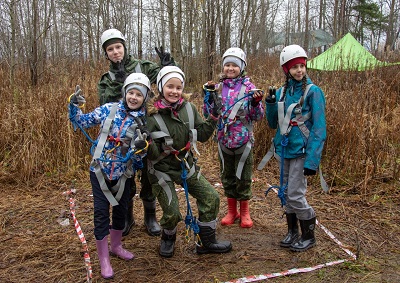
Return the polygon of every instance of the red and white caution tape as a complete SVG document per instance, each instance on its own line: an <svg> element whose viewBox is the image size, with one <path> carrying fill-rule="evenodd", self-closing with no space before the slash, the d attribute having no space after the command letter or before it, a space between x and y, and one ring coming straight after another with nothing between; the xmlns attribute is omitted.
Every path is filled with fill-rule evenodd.
<svg viewBox="0 0 400 283"><path fill-rule="evenodd" d="M263 280L295 274L300 273L304 273L314 271L322 268L339 264L357 259L357 256L348 249L344 247L344 245L325 227L321 224L320 224L317 219L316 223L332 240L338 244L340 248L346 252L351 258L349 259L343 259L330 262L310 267L300 268L295 268L280 272L257 275L254 275L233 280L224 282L225 283L242 283L255 282ZM277 193L277 189L273 188L273 192ZM266 184L270 187L272 185Z"/></svg>
<svg viewBox="0 0 400 283"><path fill-rule="evenodd" d="M92 282L92 270L88 248L86 240L82 230L78 221L75 214L75 199L71 196L76 193L76 189L72 189L62 193L65 195L69 196L70 210L73 220L76 231L80 240L81 241L84 253L84 260L87 272L87 282L90 283Z"/></svg>
<svg viewBox="0 0 400 283"><path fill-rule="evenodd" d="M312 267L300 268L295 268L288 270L276 273L272 273L259 275L255 275L224 282L225 283L239 283L256 282L262 280L291 275L299 273L304 273L317 270L322 268L324 267L331 266L342 263L347 261L349 260L343 259L339 260L330 262L323 264L317 265Z"/></svg>

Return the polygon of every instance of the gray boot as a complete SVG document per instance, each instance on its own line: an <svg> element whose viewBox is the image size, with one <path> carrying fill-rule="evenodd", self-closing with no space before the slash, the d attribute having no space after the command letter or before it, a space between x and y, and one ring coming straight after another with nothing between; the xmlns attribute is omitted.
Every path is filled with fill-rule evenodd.
<svg viewBox="0 0 400 283"><path fill-rule="evenodd" d="M208 222L198 222L200 230L199 234L201 242L201 246L196 246L196 251L198 254L217 253L225 253L229 252L232 248L231 242L227 241L217 241L216 236L216 220Z"/></svg>
<svg viewBox="0 0 400 283"><path fill-rule="evenodd" d="M144 212L144 223L146 227L147 231L150 236L159 236L161 233L161 228L158 223L157 221L156 214L156 201L147 201L143 200Z"/></svg>
<svg viewBox="0 0 400 283"><path fill-rule="evenodd" d="M176 240L176 233L177 229L176 226L173 230L163 229L161 237L161 240L159 254L163 257L164 257L168 258L173 256L174 252L174 248Z"/></svg>
<svg viewBox="0 0 400 283"><path fill-rule="evenodd" d="M286 217L287 221L288 231L284 239L280 241L280 246L282 247L289 248L293 242L294 242L298 239L299 235L298 230L298 221L297 217L295 213L286 214Z"/></svg>
<svg viewBox="0 0 400 283"><path fill-rule="evenodd" d="M298 240L291 244L290 249L290 250L295 251L301 252L309 249L310 248L315 246L316 242L315 236L314 235L314 231L316 222L316 218L314 216L314 218L307 220L300 220L300 225L302 233L301 237Z"/></svg>

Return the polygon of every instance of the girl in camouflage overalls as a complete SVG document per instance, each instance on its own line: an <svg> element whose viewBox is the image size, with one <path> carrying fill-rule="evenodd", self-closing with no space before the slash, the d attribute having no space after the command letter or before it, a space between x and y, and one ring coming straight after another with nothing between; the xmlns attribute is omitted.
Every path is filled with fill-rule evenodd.
<svg viewBox="0 0 400 283"><path fill-rule="evenodd" d="M200 169L195 163L191 147L195 148L195 141L205 142L211 137L215 129L218 117L213 116L204 121L193 104L187 101L188 96L183 93L185 75L178 67L168 66L161 69L157 79L157 86L160 94L153 103L147 105L148 112L147 125L153 141L148 150L149 169L148 173L154 194L157 198L163 211L163 215L160 221L162 232L159 254L163 257L173 257L177 229L177 225L182 219L179 207L179 201L175 188L175 184L182 184L183 161L188 172L186 179L188 193L195 198L198 210L198 223L201 246L196 246L197 254L214 253L225 253L230 251L233 245L228 241L216 241L216 220L219 210L220 201L218 192L200 173ZM217 108L214 113L218 112Z"/></svg>

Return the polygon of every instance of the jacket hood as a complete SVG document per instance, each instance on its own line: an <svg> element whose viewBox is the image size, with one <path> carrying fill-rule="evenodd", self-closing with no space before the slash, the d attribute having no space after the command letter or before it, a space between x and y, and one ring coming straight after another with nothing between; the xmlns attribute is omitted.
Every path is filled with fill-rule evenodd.
<svg viewBox="0 0 400 283"><path fill-rule="evenodd" d="M146 105L147 109L147 113L149 116L154 114L158 113L158 110L154 105L155 102L162 99L161 95L157 94L159 95L157 95L149 100ZM184 93L183 92L182 97L186 103L190 98L191 94L191 93Z"/></svg>

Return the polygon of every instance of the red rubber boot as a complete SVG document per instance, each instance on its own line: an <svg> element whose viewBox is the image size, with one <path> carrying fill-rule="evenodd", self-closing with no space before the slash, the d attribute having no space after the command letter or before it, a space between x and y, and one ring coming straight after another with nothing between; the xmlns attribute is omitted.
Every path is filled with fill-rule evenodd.
<svg viewBox="0 0 400 283"><path fill-rule="evenodd" d="M250 228L253 226L253 222L250 216L249 209L249 200L241 200L240 203L240 226L243 228Z"/></svg>
<svg viewBox="0 0 400 283"><path fill-rule="evenodd" d="M228 206L228 212L226 216L221 220L221 225L225 226L228 225L234 224L235 220L239 218L240 216L237 210L237 200L234 198L227 198Z"/></svg>

